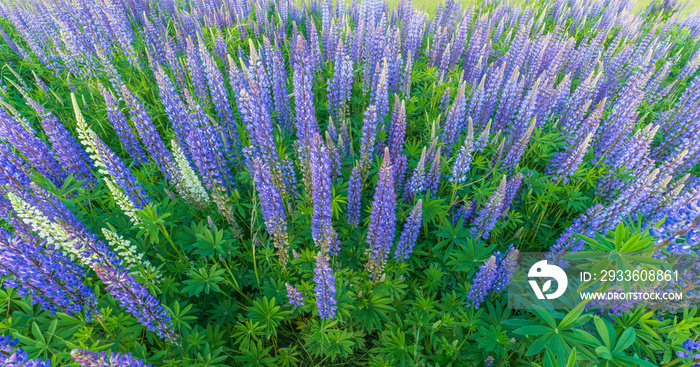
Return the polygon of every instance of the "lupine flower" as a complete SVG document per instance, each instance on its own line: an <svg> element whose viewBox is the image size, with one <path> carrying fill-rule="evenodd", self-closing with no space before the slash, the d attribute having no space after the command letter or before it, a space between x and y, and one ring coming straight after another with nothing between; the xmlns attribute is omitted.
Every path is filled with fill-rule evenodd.
<svg viewBox="0 0 700 367"><path fill-rule="evenodd" d="M100 139L95 132L88 127L78 106L73 94L74 110L76 117L78 134L82 144L100 173L110 177L106 182L116 202L135 224L139 224L139 220L136 216L136 210L142 209L150 201L141 186L131 172L125 165L123 161Z"/></svg>
<svg viewBox="0 0 700 367"><path fill-rule="evenodd" d="M466 110L465 89L466 84L464 81L460 86L454 101L446 117L443 130L443 134L440 140L446 145L447 149L446 153L449 158L452 152L452 145L458 138L462 128L465 117Z"/></svg>
<svg viewBox="0 0 700 367"><path fill-rule="evenodd" d="M488 367L492 367L494 365L495 361L494 357L492 356L487 356L487 357L484 361L484 365Z"/></svg>
<svg viewBox="0 0 700 367"><path fill-rule="evenodd" d="M347 223L355 228L359 223L361 207L361 192L363 183L359 165L355 165L352 170L349 180L348 191L347 214L348 216Z"/></svg>
<svg viewBox="0 0 700 367"><path fill-rule="evenodd" d="M469 122L469 132L453 162L451 175L449 181L453 183L462 183L466 180L472 159L472 152L474 148L473 136L472 121L470 117Z"/></svg>
<svg viewBox="0 0 700 367"><path fill-rule="evenodd" d="M190 202L201 208L206 207L210 202L210 198L201 181L194 171L185 155L184 151L174 138L171 142L172 154L179 171L181 174L178 181L180 184L176 187L184 192L180 193Z"/></svg>
<svg viewBox="0 0 700 367"><path fill-rule="evenodd" d="M336 253L340 250L337 245L337 234L332 226L332 198L331 175L331 158L328 150L324 145L321 136L317 134L312 139L310 153L310 162L313 205L312 228L312 236L316 245L324 252Z"/></svg>
<svg viewBox="0 0 700 367"><path fill-rule="evenodd" d="M40 359L29 359L27 353L22 348L14 349L14 347L18 344L18 340L13 338L10 336L0 336L0 365L11 367L52 367L51 359L44 360Z"/></svg>
<svg viewBox="0 0 700 367"><path fill-rule="evenodd" d="M171 315L163 307L158 300L149 293L147 288L135 280L121 264L121 259L93 234L87 231L82 223L54 196L36 185L33 185L34 194L37 198L37 205L28 203L18 196L11 193L6 194L19 218L28 225L43 239L83 265L88 266L94 270L112 296L147 329L173 342L175 338L170 321Z"/></svg>
<svg viewBox="0 0 700 367"><path fill-rule="evenodd" d="M495 255L492 255L480 268L479 272L475 275L474 280L466 297L467 299L466 306L474 306L477 310L481 304L489 293L491 292L498 277L498 273L497 260Z"/></svg>
<svg viewBox="0 0 700 367"><path fill-rule="evenodd" d="M208 103L209 99L204 72L202 68L202 60L200 60L195 43L189 35L186 40L186 61L189 72L190 80L194 88L194 91L198 99L204 103Z"/></svg>
<svg viewBox="0 0 700 367"><path fill-rule="evenodd" d="M700 242L700 226L697 225L700 220L700 200L690 202L680 208L674 213L666 217L660 226L650 228L649 233L657 239L657 244L661 245L666 244L668 252L678 254L691 254Z"/></svg>
<svg viewBox="0 0 700 367"><path fill-rule="evenodd" d="M497 277L494 283L494 292L499 293L505 289L509 285L516 270L519 252L511 243L507 252L504 254L497 253L498 269Z"/></svg>
<svg viewBox="0 0 700 367"><path fill-rule="evenodd" d="M410 254L411 254L415 245L422 222L422 199L419 199L410 213L406 221L404 228L401 233L394 256L394 260L401 261L408 259Z"/></svg>
<svg viewBox="0 0 700 367"><path fill-rule="evenodd" d="M496 190L489 199L484 208L480 211L478 216L475 220L470 233L475 237L478 238L488 239L490 235L490 231L494 228L499 217L501 216L503 208L503 202L505 195L507 181L505 176L503 176Z"/></svg>
<svg viewBox="0 0 700 367"><path fill-rule="evenodd" d="M151 264L149 260L145 259L143 253L138 251L137 247L131 244L131 241L124 239L123 237L112 230L106 228L102 228L102 232L106 239L112 251L118 255L122 260L122 265L129 270L133 272L139 268L142 268L152 273L157 273L156 268ZM160 273L157 277L160 278Z"/></svg>
<svg viewBox="0 0 700 367"><path fill-rule="evenodd" d="M71 136L69 132L56 116L32 99L28 97L27 101L35 110L41 119L42 126L52 146L56 152L55 157L67 172L74 175L77 180L87 180L88 184L96 182L90 170L90 164L86 153L81 149L77 141Z"/></svg>
<svg viewBox="0 0 700 367"><path fill-rule="evenodd" d="M421 156L417 165L411 177L408 181L406 185L406 191L407 195L411 195L419 193L426 189L426 174L425 169L426 151L425 146L422 151Z"/></svg>
<svg viewBox="0 0 700 367"><path fill-rule="evenodd" d="M274 50L271 45L267 45L269 42L266 37L266 50L268 50L268 59L271 59L271 64L269 67L271 71L272 95L277 119L282 127L288 129L291 127L292 119L293 118L290 107L289 94L287 90L287 73L284 62L284 57L276 39Z"/></svg>
<svg viewBox="0 0 700 367"><path fill-rule="evenodd" d="M22 296L29 295L32 304L40 304L41 308L49 311L52 315L59 311L73 315L87 308L88 315L95 310L96 298L89 287L81 281L85 276L84 270L64 255L57 251L53 251L44 243L40 243L37 238L28 235L24 238L13 236L5 229L0 229L0 274L13 276L4 281L4 288L18 288L17 293Z"/></svg>
<svg viewBox="0 0 700 367"><path fill-rule="evenodd" d="M373 203L367 235L367 242L369 246L367 250L368 256L368 260L365 267L370 273L374 279L379 279L383 271L387 256L391 249L395 233L396 217L396 195L394 189L392 169L388 148L385 149L383 162L379 172L379 178L374 196Z"/></svg>
<svg viewBox="0 0 700 367"><path fill-rule="evenodd" d="M441 176L441 161L442 157L441 152L442 147L438 147L436 151L427 176L427 184L428 188L433 195L437 195L439 187Z"/></svg>
<svg viewBox="0 0 700 367"><path fill-rule="evenodd" d="M295 58L292 63L293 69L293 80L296 115L296 128L299 159L302 166L302 171L308 175L308 162L312 145L312 139L319 132L318 123L316 119L315 110L313 103L314 99L312 77L310 66L310 57L309 52L305 49L303 39L299 38L297 49L295 54Z"/></svg>
<svg viewBox="0 0 700 367"><path fill-rule="evenodd" d="M26 157L27 162L40 173L52 181L55 185L60 186L67 175L55 157L55 152L45 144L42 140L35 136L35 132L26 122L9 115L0 107L0 135L22 154Z"/></svg>
<svg viewBox="0 0 700 367"><path fill-rule="evenodd" d="M347 115L347 103L350 99L352 90L353 74L353 64L346 52L341 39L338 42L334 59L334 73L328 85L328 106L332 116L342 119Z"/></svg>
<svg viewBox="0 0 700 367"><path fill-rule="evenodd" d="M314 276L316 301L319 317L323 319L332 319L335 317L337 308L336 304L337 302L335 298L336 294L335 282L336 280L326 258L326 254L319 252L316 256L316 266L314 270L315 275Z"/></svg>
<svg viewBox="0 0 700 367"><path fill-rule="evenodd" d="M150 117L136 96L124 85L122 85L122 94L129 110L129 113L140 138L144 145L145 149L149 154L152 160L164 174L166 179L173 180L177 178L177 171L175 170L173 157L170 152L165 146Z"/></svg>
<svg viewBox="0 0 700 367"><path fill-rule="evenodd" d="M376 106L377 115L379 120L382 121L384 117L388 112L389 108L388 91L388 67L387 60L384 58L382 68L378 72L380 73L377 77L377 84L371 92L370 100L370 104Z"/></svg>
<svg viewBox="0 0 700 367"><path fill-rule="evenodd" d="M522 184L523 178L523 174L519 172L509 179L507 181L504 199L503 202L503 215L505 215L510 208Z"/></svg>
<svg viewBox="0 0 700 367"><path fill-rule="evenodd" d="M131 126L124 115L120 110L113 96L109 90L103 87L101 89L106 106L108 117L123 146L134 160L135 165L147 161L147 157L135 135L134 134Z"/></svg>
<svg viewBox="0 0 700 367"><path fill-rule="evenodd" d="M93 352L81 349L73 349L70 354L76 362L81 366L90 367L149 367L152 365L144 363L146 362L132 357L131 353L126 354L110 352L108 355L105 351L98 352Z"/></svg>
<svg viewBox="0 0 700 367"><path fill-rule="evenodd" d="M294 286L288 283L284 283L287 290L287 296L289 300L289 302L296 310L296 308L304 306L304 299L305 299L300 291Z"/></svg>
<svg viewBox="0 0 700 367"><path fill-rule="evenodd" d="M272 181L272 176L269 166L264 163L261 158L253 158L253 176L256 190L258 191L262 211L267 231L272 235L280 263L283 267L287 264L288 258L288 239L286 214L280 191Z"/></svg>
<svg viewBox="0 0 700 367"><path fill-rule="evenodd" d="M406 116L405 101L399 101L399 97L395 95L394 107L389 132L389 146L391 158L394 165L394 179L398 189L402 186L407 163L405 155L403 153L405 143L406 127Z"/></svg>
<svg viewBox="0 0 700 367"><path fill-rule="evenodd" d="M376 137L378 120L377 115L377 110L374 105L370 105L365 111L364 115L365 117L363 121L360 151L360 160L359 164L362 176L362 177L366 177L369 169L369 164L374 152Z"/></svg>
<svg viewBox="0 0 700 367"><path fill-rule="evenodd" d="M526 130L520 134L519 138L511 144L504 158L502 165L504 167L508 167L511 171L520 161L523 155L531 135L536 125L536 120L533 118L530 123Z"/></svg>

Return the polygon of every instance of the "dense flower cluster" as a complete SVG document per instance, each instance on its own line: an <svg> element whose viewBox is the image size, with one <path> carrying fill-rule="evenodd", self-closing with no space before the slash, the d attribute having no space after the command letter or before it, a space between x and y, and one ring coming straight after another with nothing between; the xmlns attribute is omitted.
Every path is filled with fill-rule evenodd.
<svg viewBox="0 0 700 367"><path fill-rule="evenodd" d="M700 220L700 49L700 16L681 12L677 1L657 1L640 11L624 0L546 0L516 5L507 0L481 0L473 7L446 0L430 15L410 0L311 1L231 0L0 0L0 67L0 278L8 305L0 329L49 336L44 353L66 365L69 354L82 366L145 366L145 362L126 354L64 349L68 345L133 353L155 363L230 365L323 365L365 350L357 365L511 364L532 356L538 365L567 358L574 345L527 337L517 344L503 342L502 335L523 335L511 327L536 322L525 310L496 316L479 311L467 327L500 321L496 328L466 331L462 304L479 309L488 299L496 304L515 274L520 250L541 250L552 264L567 265L566 255L589 248L584 239L605 236L625 222L635 241L650 241L645 257L670 262L683 273L653 290L684 293L683 301L653 303L654 312L691 308L698 299ZM645 334L628 355L626 350L581 352L596 364L594 356L641 365L635 354L643 350L654 363L668 363L678 336L665 335L660 342ZM33 359L10 338L0 336L0 365L47 366L49 362ZM698 343L688 339L677 357L697 359ZM590 328L577 325L577 340L597 340ZM637 305L627 301L610 313L621 315ZM648 330L648 325L612 329Z"/></svg>

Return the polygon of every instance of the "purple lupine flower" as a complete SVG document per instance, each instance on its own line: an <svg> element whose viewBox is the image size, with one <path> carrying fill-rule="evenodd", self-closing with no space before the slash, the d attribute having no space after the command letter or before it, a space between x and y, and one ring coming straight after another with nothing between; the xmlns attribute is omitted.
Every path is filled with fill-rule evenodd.
<svg viewBox="0 0 700 367"><path fill-rule="evenodd" d="M85 271L79 266L59 251L53 251L44 243L40 243L38 239L30 235L22 237L11 235L6 229L0 229L0 275L10 275L14 278L5 279L4 287L17 288L18 295L25 296L29 295L32 304L40 304L42 309L48 310L52 315L59 311L73 315L87 308L87 313L94 312L97 300L90 287L84 284L82 280L85 276Z"/></svg>
<svg viewBox="0 0 700 367"><path fill-rule="evenodd" d="M277 119L281 125L286 129L290 129L293 118L290 106L289 95L287 88L287 73L284 62L284 57L276 39L274 50L271 45L267 45L269 42L266 37L265 41L267 46L268 59L271 59L270 68L273 101Z"/></svg>
<svg viewBox="0 0 700 367"><path fill-rule="evenodd" d="M372 158L375 147L375 145L378 123L377 110L374 105L370 105L366 110L364 114L365 117L363 121L361 141L360 152L360 158L359 165L361 169L362 178L368 174L370 161Z"/></svg>
<svg viewBox="0 0 700 367"><path fill-rule="evenodd" d="M422 222L422 199L419 199L410 213L406 221L404 228L401 233L400 238L395 251L394 256L394 261L402 261L408 259L414 248L420 229Z"/></svg>
<svg viewBox="0 0 700 367"><path fill-rule="evenodd" d="M96 182L90 170L91 165L88 157L84 150L82 150L79 144L55 115L48 111L42 106L32 99L28 97L27 101L35 110L41 119L42 126L52 146L56 152L56 158L67 172L74 175L77 180L87 180L88 184Z"/></svg>
<svg viewBox="0 0 700 367"><path fill-rule="evenodd" d="M442 147L438 147L435 153L429 170L427 176L427 184L428 188L433 195L437 195L440 183L441 175L441 161L442 157L441 152Z"/></svg>
<svg viewBox="0 0 700 367"><path fill-rule="evenodd" d="M338 44L334 59L334 72L332 77L328 84L327 90L328 92L328 106L332 116L342 119L347 115L348 111L347 102L351 99L353 80L353 64L344 47L341 39Z"/></svg>
<svg viewBox="0 0 700 367"><path fill-rule="evenodd" d="M389 111L388 88L388 64L386 59L384 59L381 70L378 70L379 74L376 78L377 81L375 87L371 92L370 100L370 104L376 106L377 114L379 120L382 121L384 117Z"/></svg>
<svg viewBox="0 0 700 367"><path fill-rule="evenodd" d="M394 180L397 185L397 190L400 189L404 179L405 170L406 170L407 159L403 153L405 143L406 127L406 116L405 101L399 101L399 97L395 95L394 107L390 125L388 144L392 161L394 164Z"/></svg>
<svg viewBox="0 0 700 367"><path fill-rule="evenodd" d="M674 212L666 217L660 226L650 228L649 233L656 238L659 245L666 244L667 249L670 253L681 254L689 254L697 249L700 242L700 226L697 225L700 220L700 200L688 202Z"/></svg>
<svg viewBox="0 0 700 367"><path fill-rule="evenodd" d="M467 137L464 141L453 163L449 182L459 184L464 182L467 177L472 159L472 152L474 148L472 120L469 117L468 133Z"/></svg>
<svg viewBox="0 0 700 367"><path fill-rule="evenodd" d="M357 226L359 223L361 208L361 201L362 179L359 165L355 165L352 170L349 180L348 190L347 213L348 216L347 223L353 227Z"/></svg>
<svg viewBox="0 0 700 367"><path fill-rule="evenodd" d="M516 197L517 193L520 188L522 184L523 178L523 174L519 172L507 180L506 188L503 203L503 215L506 215Z"/></svg>
<svg viewBox="0 0 700 367"><path fill-rule="evenodd" d="M505 176L503 176L495 192L493 193L485 207L480 211L478 216L475 220L471 232L474 237L479 238L488 239L491 231L495 226L498 219L501 216L503 208L503 201L505 196L506 184L507 180Z"/></svg>
<svg viewBox="0 0 700 367"><path fill-rule="evenodd" d="M104 366L115 367L149 367L152 365L144 363L145 361L132 357L131 353L126 354L110 352L108 355L105 351L98 352L93 352L81 349L73 349L70 354L76 362L81 366L90 367L100 367Z"/></svg>
<svg viewBox="0 0 700 367"><path fill-rule="evenodd" d="M135 209L142 209L149 202L149 198L138 182L136 178L126 166L121 158L114 153L97 135L94 131L90 131L92 143L95 151L93 153L96 155L94 159L96 165L101 173L111 176L113 181L124 193L130 200Z"/></svg>
<svg viewBox="0 0 700 367"><path fill-rule="evenodd" d="M35 136L35 131L26 123L15 117L11 117L4 110L0 108L0 135L24 156L34 169L52 181L55 185L60 186L67 175L55 157L55 152L50 148L39 138Z"/></svg>
<svg viewBox="0 0 700 367"><path fill-rule="evenodd" d="M511 243L506 254L497 256L498 268L497 276L494 283L494 293L499 293L505 289L509 285L516 270L518 263L517 264L519 252Z"/></svg>
<svg viewBox="0 0 700 367"><path fill-rule="evenodd" d="M135 95L124 85L122 85L122 94L126 104L129 109L129 113L140 138L151 158L168 180L174 180L178 177L173 157L169 149L167 149L146 111L141 103Z"/></svg>
<svg viewBox="0 0 700 367"><path fill-rule="evenodd" d="M475 275L474 280L466 297L466 306L474 306L477 310L481 304L492 290L498 277L498 269L496 256L493 255L481 265L479 272Z"/></svg>
<svg viewBox="0 0 700 367"><path fill-rule="evenodd" d="M452 152L452 145L459 137L465 118L466 109L465 90L466 83L462 81L454 101L450 108L445 121L441 141L446 145L446 154L449 158Z"/></svg>
<svg viewBox="0 0 700 367"><path fill-rule="evenodd" d="M131 126L125 116L120 110L114 97L110 91L106 88L102 87L100 89L104 98L108 117L116 133L124 147L133 159L135 166L143 162L147 162L148 159L133 131Z"/></svg>
<svg viewBox="0 0 700 367"><path fill-rule="evenodd" d="M284 205L280 191L274 184L272 180L272 175L269 165L263 162L261 158L257 157L253 159L253 176L256 190L258 191L260 202L266 229L273 237L274 246L277 250L278 257L281 265L284 266L288 263L288 244L287 221Z"/></svg>
<svg viewBox="0 0 700 367"><path fill-rule="evenodd" d="M493 356L487 356L487 357L484 361L484 365L488 367L490 367L494 366L495 360Z"/></svg>
<svg viewBox="0 0 700 367"><path fill-rule="evenodd" d="M20 348L15 350L14 347L18 344L18 340L13 338L10 336L0 336L0 365L10 367L52 367L51 359L44 360L40 359L29 359L27 352Z"/></svg>
<svg viewBox="0 0 700 367"><path fill-rule="evenodd" d="M336 179L341 176L341 171L342 165L340 152L330 135L328 131L326 131L325 134L326 141L326 145L329 150L331 158L331 176L334 183Z"/></svg>
<svg viewBox="0 0 700 367"><path fill-rule="evenodd" d="M205 79L204 70L202 70L202 60L200 60L195 43L189 35L186 40L186 62L189 72L190 80L194 88L194 91L197 98L204 103L209 103L209 98L208 91L206 86L207 84Z"/></svg>
<svg viewBox="0 0 700 367"><path fill-rule="evenodd" d="M331 268L330 267L326 258L326 254L319 252L316 256L316 267L314 270L315 275L314 276L316 301L319 317L323 319L332 319L335 317L337 309L335 295L336 297L336 292L335 283L336 279Z"/></svg>
<svg viewBox="0 0 700 367"><path fill-rule="evenodd" d="M310 153L310 167L313 204L312 229L312 236L316 245L325 253L335 254L340 250L337 245L337 234L332 225L332 213L331 158L328 149L324 146L323 141L320 135L316 134L312 139Z"/></svg>
<svg viewBox="0 0 700 367"><path fill-rule="evenodd" d="M154 73L157 83L161 102L174 130L174 134L178 141L182 143L186 142L187 131L189 131L190 125L189 116L184 102L169 77L165 72L161 66ZM187 158L192 157L186 147L182 147Z"/></svg>
<svg viewBox="0 0 700 367"><path fill-rule="evenodd" d="M148 288L139 282L125 269L118 269L109 265L97 264L92 266L98 276L103 282L105 287L120 305L150 331L155 332L160 336L170 341L175 341L175 336L172 329L171 315L161 304L159 300L149 293Z"/></svg>
<svg viewBox="0 0 700 367"><path fill-rule="evenodd" d="M420 193L426 189L426 173L425 169L426 151L425 146L422 151L421 156L417 165L413 172L411 177L406 184L406 195L410 197L411 196Z"/></svg>
<svg viewBox="0 0 700 367"><path fill-rule="evenodd" d="M474 142L474 151L477 152L483 152L489 142L490 136L491 121L489 121L482 132L479 135Z"/></svg>
<svg viewBox="0 0 700 367"><path fill-rule="evenodd" d="M379 172L379 177L374 197L367 237L367 241L369 247L366 251L368 254L368 258L365 268L375 280L379 279L383 271L387 256L391 249L395 233L396 219L396 195L394 189L392 169L388 148L385 148L383 162Z"/></svg>
<svg viewBox="0 0 700 367"><path fill-rule="evenodd" d="M508 150L503 160L502 167L507 167L512 171L519 163L524 153L526 147L534 129L536 125L536 119L533 118L528 126L525 131L520 134L517 140L513 141Z"/></svg>
<svg viewBox="0 0 700 367"><path fill-rule="evenodd" d="M200 52L200 58L203 62L204 66L207 84L209 88L213 104L222 126L217 126L217 130L224 130L226 134L222 134L224 138L224 144L229 162L234 162L240 145L237 129L233 115L223 75L203 42L200 40L199 46Z"/></svg>
<svg viewBox="0 0 700 367"><path fill-rule="evenodd" d="M287 291L287 295L289 302L295 309L299 307L303 307L305 299L300 291L294 286L288 283L284 283Z"/></svg>
<svg viewBox="0 0 700 367"><path fill-rule="evenodd" d="M313 138L319 131L318 123L315 115L312 75L310 66L309 53L305 48L305 44L300 36L298 41L298 45L292 62L293 72L293 80L295 104L296 116L296 129L299 159L302 163L302 170L308 175L308 162Z"/></svg>
<svg viewBox="0 0 700 367"><path fill-rule="evenodd" d="M411 76L413 64L413 60L410 50L407 56L405 65L401 77L401 84L400 91L404 93L404 98L410 98L411 84Z"/></svg>
<svg viewBox="0 0 700 367"><path fill-rule="evenodd" d="M13 187L11 188L22 190L28 188L31 181L30 177L31 171L29 166L26 162L23 157L18 154L14 151L9 143L4 142L0 142L0 186L7 188Z"/></svg>
<svg viewBox="0 0 700 367"><path fill-rule="evenodd" d="M447 87L444 91L442 95L441 99L438 105L438 111L444 116L448 115L447 114L449 106L450 108L451 92L451 88Z"/></svg>

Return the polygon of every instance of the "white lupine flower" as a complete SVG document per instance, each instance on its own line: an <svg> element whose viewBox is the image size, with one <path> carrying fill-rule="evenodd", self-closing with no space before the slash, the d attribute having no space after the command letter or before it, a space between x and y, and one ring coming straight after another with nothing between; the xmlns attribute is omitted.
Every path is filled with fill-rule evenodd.
<svg viewBox="0 0 700 367"><path fill-rule="evenodd" d="M141 225L141 221L140 221L133 203L124 193L111 179L105 177L104 180L108 187L112 196L117 204L121 209L129 218L134 225L139 226Z"/></svg>
<svg viewBox="0 0 700 367"><path fill-rule="evenodd" d="M13 193L8 192L7 196L14 210L20 219L34 231L38 236L46 241L48 245L53 245L56 249L60 250L74 261L78 261L82 265L89 266L95 254L87 259L80 250L81 246L72 239L61 225L51 220L38 208L28 203Z"/></svg>
<svg viewBox="0 0 700 367"><path fill-rule="evenodd" d="M160 279L161 275L157 270L147 259L143 259L144 255L138 251L137 247L128 240L117 234L117 233L106 228L102 228L102 232L107 240L110 247L124 262L125 267L132 271L140 265L149 272L156 274L156 279Z"/></svg>
<svg viewBox="0 0 700 367"><path fill-rule="evenodd" d="M192 169L184 154L182 149L174 138L172 141L172 153L179 169L181 188L184 192L182 193L188 200L193 201L201 207L205 207L211 202L208 194L204 188L201 181Z"/></svg>

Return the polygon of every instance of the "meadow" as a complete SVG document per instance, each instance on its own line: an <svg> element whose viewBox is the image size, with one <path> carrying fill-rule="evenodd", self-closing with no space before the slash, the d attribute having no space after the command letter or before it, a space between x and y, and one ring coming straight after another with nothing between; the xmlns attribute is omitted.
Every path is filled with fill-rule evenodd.
<svg viewBox="0 0 700 367"><path fill-rule="evenodd" d="M0 0L0 362L1 366L213 366L650 366L700 366L700 314L700 20L696 1L684 7L677 1L572 0L444 2L236 0ZM553 275L520 287L534 272L524 255L537 254L548 268L610 275L614 280L569 280L571 293L590 286L601 294L655 294L662 298L596 300L564 297L560 302L523 303L523 291L552 295Z"/></svg>

